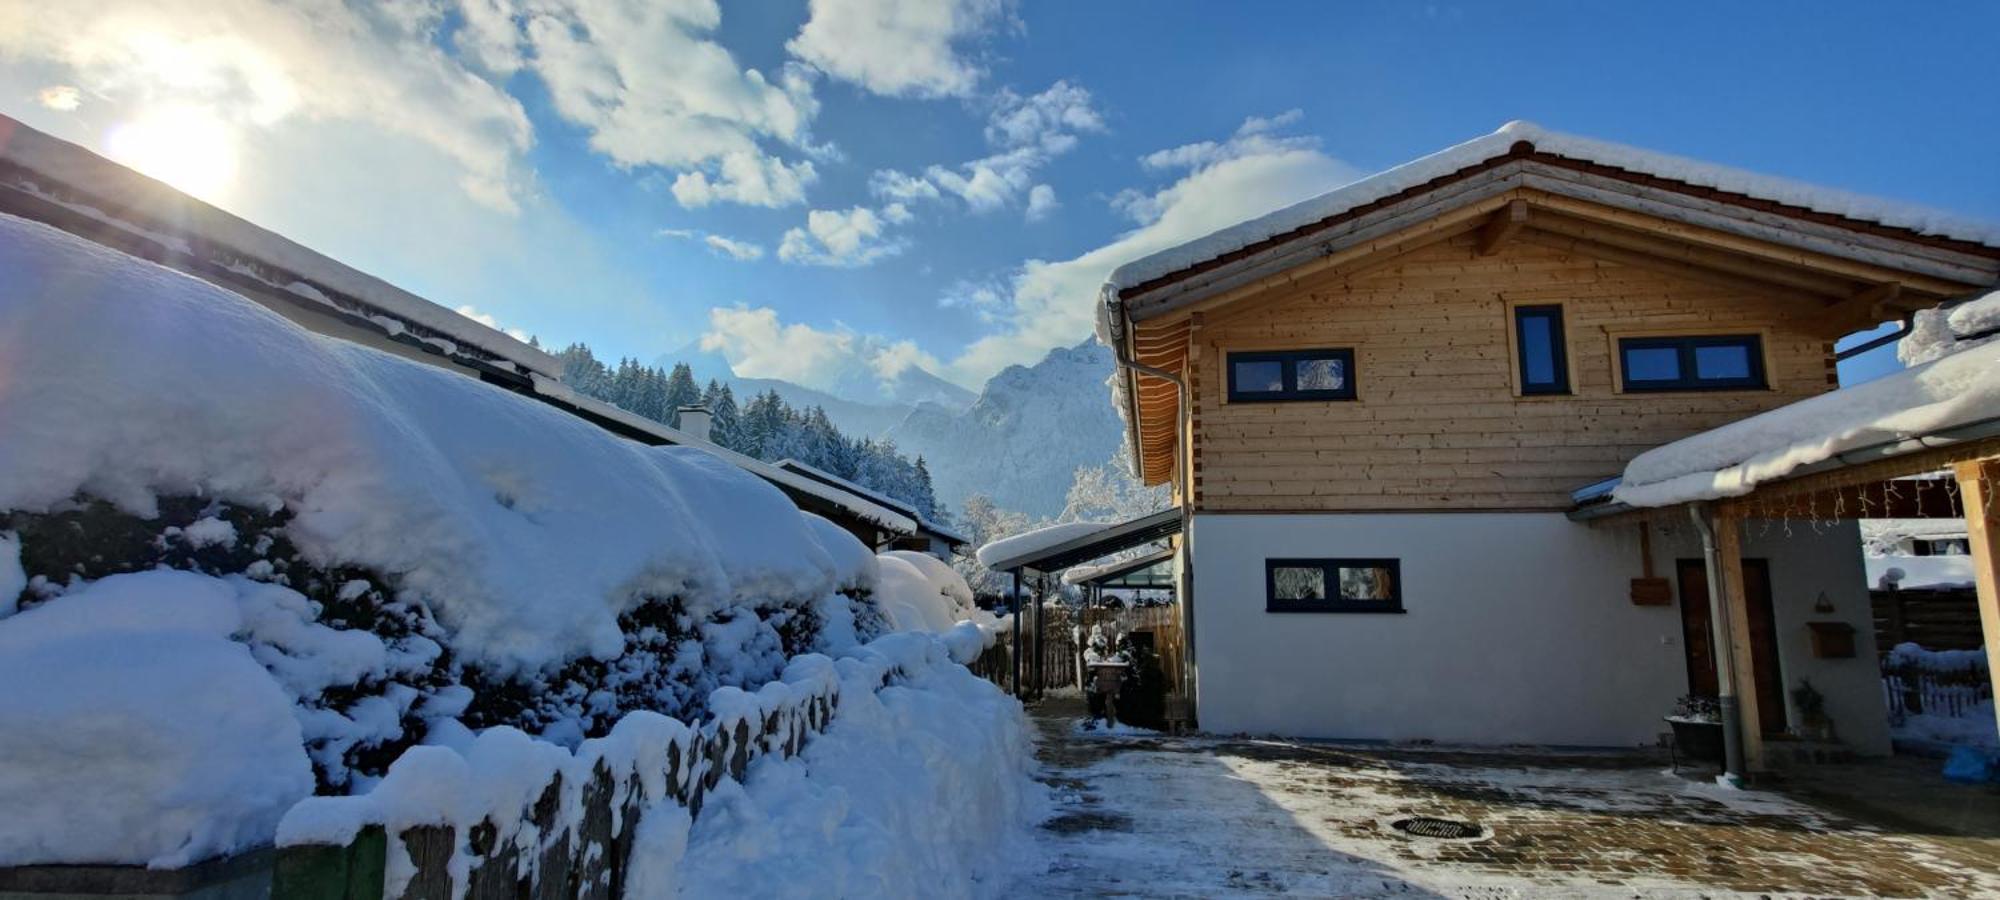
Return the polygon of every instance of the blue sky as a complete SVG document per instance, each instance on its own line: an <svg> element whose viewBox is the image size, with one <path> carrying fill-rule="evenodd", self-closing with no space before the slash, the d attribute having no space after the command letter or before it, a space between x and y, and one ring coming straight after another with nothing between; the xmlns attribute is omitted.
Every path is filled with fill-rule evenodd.
<svg viewBox="0 0 2000 900"><path fill-rule="evenodd" d="M1086 337L1091 289L1115 263L1486 132L1510 119L2000 220L2000 116L1990 36L2000 33L2000 5L1744 4L1194 4L858 0L659 3L638 21L605 0L407 0L361 8L328 2L167 1L0 7L0 110L178 182L232 210L439 301L556 343L582 339L605 355L650 358L703 338L747 373L829 385L863 365L885 375L917 363L973 388L996 369Z"/></svg>

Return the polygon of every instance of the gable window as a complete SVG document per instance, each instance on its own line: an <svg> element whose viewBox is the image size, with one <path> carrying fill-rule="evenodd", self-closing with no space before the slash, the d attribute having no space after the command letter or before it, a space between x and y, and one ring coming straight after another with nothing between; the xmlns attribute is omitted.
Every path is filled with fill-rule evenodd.
<svg viewBox="0 0 2000 900"><path fill-rule="evenodd" d="M1333 558L1329 559L1266 559L1267 591L1267 612L1357 612L1402 613L1399 560L1378 558L1362 559Z"/></svg>
<svg viewBox="0 0 2000 900"><path fill-rule="evenodd" d="M1557 305L1523 305L1514 308L1514 322L1521 391L1523 395L1569 394L1570 388L1561 306Z"/></svg>
<svg viewBox="0 0 2000 900"><path fill-rule="evenodd" d="M1343 349L1237 352L1227 353L1228 399L1232 402L1335 400L1355 399L1353 350Z"/></svg>
<svg viewBox="0 0 2000 900"><path fill-rule="evenodd" d="M1767 387L1760 338L1754 335L1623 337L1618 343L1624 390L1630 392L1750 389Z"/></svg>

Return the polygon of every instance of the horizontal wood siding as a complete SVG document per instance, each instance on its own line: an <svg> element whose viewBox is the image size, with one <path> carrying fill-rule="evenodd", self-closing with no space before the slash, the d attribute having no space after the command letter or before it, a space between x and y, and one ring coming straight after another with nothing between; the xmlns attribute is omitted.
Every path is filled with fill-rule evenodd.
<svg viewBox="0 0 2000 900"><path fill-rule="evenodd" d="M1198 333L1194 367L1200 420L1195 440L1198 508L1210 511L1477 509L1540 510L1568 508L1570 490L1619 473L1630 458L1654 446L1835 388L1830 344L1788 325L1810 312L1797 300L1760 297L1516 241L1491 256L1479 256L1471 235L1411 253L1388 266L1345 281L1304 282L1283 297L1251 299L1236 308L1211 313ZM1675 333L1761 333L1771 390L1623 395L1614 389L1613 347L1616 334ZM1226 403L1222 362L1226 351L1285 347L1353 347L1359 400L1346 402ZM1563 304L1574 395L1522 397L1516 392L1509 303Z"/></svg>

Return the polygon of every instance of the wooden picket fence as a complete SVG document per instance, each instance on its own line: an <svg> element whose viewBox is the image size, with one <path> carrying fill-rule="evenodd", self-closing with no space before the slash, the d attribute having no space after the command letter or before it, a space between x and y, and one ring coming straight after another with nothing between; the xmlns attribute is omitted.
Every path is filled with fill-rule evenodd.
<svg viewBox="0 0 2000 900"><path fill-rule="evenodd" d="M1048 607L1039 681L1032 665L1023 668L1022 694L1032 700L1049 690L1083 686L1083 650L1092 626L1100 625L1117 634L1151 632L1162 671L1174 699L1179 697L1185 671L1185 657L1179 605L1127 608L1107 607L1073 608L1056 605ZM1010 628L970 666L972 672L1012 691L1013 636ZM1033 641L1028 631L1024 630L1023 640ZM1028 629L1031 618L1022 623Z"/></svg>
<svg viewBox="0 0 2000 900"><path fill-rule="evenodd" d="M461 835L449 824L406 828L395 835L416 871L396 897L404 900L585 898L607 900L623 896L636 824L645 806L668 799L698 816L705 797L726 774L740 782L752 761L768 753L796 756L812 735L823 733L839 706L839 681L829 678L759 716L714 717L692 731L688 742L669 744L664 775L665 797L647 796L641 772L615 773L600 760L582 790L583 814L579 822L561 822L566 786L558 773L511 827L487 818ZM306 844L278 847L272 879L273 900L386 900L385 877L390 838L383 824L367 824L345 845ZM461 852L473 857L465 885L455 885L449 863ZM884 675L883 685L895 681L894 669Z"/></svg>
<svg viewBox="0 0 2000 900"><path fill-rule="evenodd" d="M1993 686L1986 667L1980 666L1961 671L1939 672L1915 666L1885 666L1882 671L1885 695L1892 718L1915 714L1925 714L1953 718L1969 718L1974 715L1991 716L1981 705L1993 699Z"/></svg>

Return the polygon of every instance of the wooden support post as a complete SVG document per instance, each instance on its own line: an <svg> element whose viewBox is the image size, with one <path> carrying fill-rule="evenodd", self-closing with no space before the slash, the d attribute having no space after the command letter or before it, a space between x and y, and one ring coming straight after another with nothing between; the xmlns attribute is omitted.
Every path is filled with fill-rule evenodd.
<svg viewBox="0 0 2000 900"><path fill-rule="evenodd" d="M1975 578L1978 606L1990 678L1996 686L1995 696L2000 698L2000 499L1994 495L2000 491L2000 457L1983 460L1960 462L1955 467L1965 514ZM1996 707L1996 716L2000 716L2000 707Z"/></svg>
<svg viewBox="0 0 2000 900"><path fill-rule="evenodd" d="M1730 653L1735 677L1734 689L1739 705L1745 767L1752 772L1764 769L1762 728L1742 565L1741 518L1726 513L1717 517L1715 525L1715 541L1719 557L1721 584L1710 586L1728 616L1728 627L1724 635L1727 644L1719 640L1717 653Z"/></svg>

